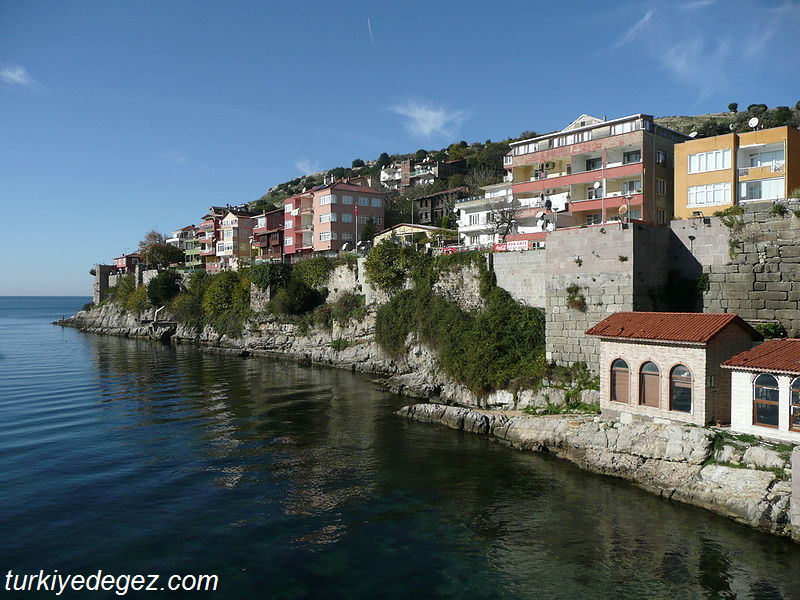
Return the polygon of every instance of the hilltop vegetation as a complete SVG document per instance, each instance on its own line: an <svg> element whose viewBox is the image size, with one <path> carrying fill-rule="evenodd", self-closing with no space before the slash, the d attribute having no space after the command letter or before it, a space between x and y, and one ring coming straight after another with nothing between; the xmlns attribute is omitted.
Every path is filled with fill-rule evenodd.
<svg viewBox="0 0 800 600"><path fill-rule="evenodd" d="M327 171L304 175L276 185L260 198L249 204L253 210L266 210L282 205L285 199L306 189L322 184L326 173L338 178L362 176L371 176L377 180L382 167L407 159L422 160L428 157L436 161L467 160L466 173L482 174L471 179L466 174L458 174L420 190L406 190L401 194L390 195L387 201L386 227L399 222L410 214L410 196L417 196L455 187L482 185L500 180L503 173L503 157L509 150L511 142L537 136L538 132L528 130L516 137L494 142L490 139L470 144L463 140L439 149L419 149L416 153L402 154L382 153L377 159L367 160L360 158L353 159L349 167L339 166ZM729 133L731 124L739 132L751 131L748 122L753 116L759 119L759 129L786 125L800 127L800 101L792 107L780 106L770 109L764 104L752 104L740 111L737 103L730 103L727 111L693 116L667 116L656 118L657 123L686 134L696 131L699 138Z"/></svg>
<svg viewBox="0 0 800 600"><path fill-rule="evenodd" d="M747 121L756 116L759 120L758 128L768 128L782 126L789 126L800 127L800 101L792 108L785 106L781 106L770 109L764 104L751 104L744 110L740 111L737 103L731 103L727 112L713 113L694 116L669 116L656 118L656 123L687 134L697 130L698 137L708 137L732 132L730 126L734 125L734 131L741 133L752 130Z"/></svg>

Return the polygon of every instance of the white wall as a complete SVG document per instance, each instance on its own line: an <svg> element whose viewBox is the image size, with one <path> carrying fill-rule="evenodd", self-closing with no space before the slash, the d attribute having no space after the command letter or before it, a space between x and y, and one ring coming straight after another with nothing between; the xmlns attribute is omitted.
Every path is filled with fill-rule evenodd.
<svg viewBox="0 0 800 600"><path fill-rule="evenodd" d="M800 443L800 432L789 432L789 420L790 386L795 376L791 376L772 374L777 378L779 387L779 425L778 429L753 424L753 394L752 385L753 381L760 373L754 373L735 369L732 373L732 391L731 395L732 409L732 421L731 428L736 431L793 442Z"/></svg>

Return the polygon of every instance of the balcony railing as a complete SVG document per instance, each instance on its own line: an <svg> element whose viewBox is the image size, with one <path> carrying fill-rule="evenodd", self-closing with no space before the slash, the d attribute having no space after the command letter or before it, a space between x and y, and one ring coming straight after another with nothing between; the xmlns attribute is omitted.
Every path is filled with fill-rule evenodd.
<svg viewBox="0 0 800 600"><path fill-rule="evenodd" d="M738 167L738 173L740 177L759 175L764 175L772 173L784 173L784 163L774 163L770 164L751 167Z"/></svg>

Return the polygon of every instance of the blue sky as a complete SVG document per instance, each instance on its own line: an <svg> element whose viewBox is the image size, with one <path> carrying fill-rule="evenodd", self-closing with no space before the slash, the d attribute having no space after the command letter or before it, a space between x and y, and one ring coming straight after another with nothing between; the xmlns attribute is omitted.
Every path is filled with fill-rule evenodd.
<svg viewBox="0 0 800 600"><path fill-rule="evenodd" d="M349 164L352 158L441 147L457 140L480 141L560 128L582 113L613 117L642 112L660 116L724 111L729 102L792 105L800 99L800 1L687 0L683 2L374 2L36 1L0 0L0 200L7 223L4 259L0 268L0 295L87 295L91 289L89 266L133 250L147 229L168 231L197 221L209 205L255 200L271 186L311 170Z"/></svg>

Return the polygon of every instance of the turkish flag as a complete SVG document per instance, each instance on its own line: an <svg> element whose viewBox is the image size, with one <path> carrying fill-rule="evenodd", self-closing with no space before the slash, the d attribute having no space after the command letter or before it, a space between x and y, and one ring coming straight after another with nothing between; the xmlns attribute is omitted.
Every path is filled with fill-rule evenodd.
<svg viewBox="0 0 800 600"><path fill-rule="evenodd" d="M358 205L355 205L354 208L354 215L358 216Z"/></svg>

